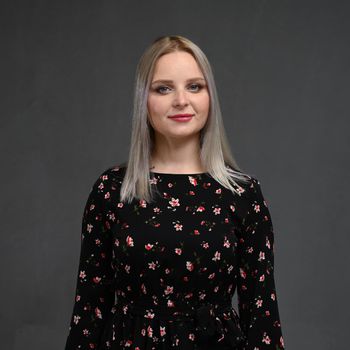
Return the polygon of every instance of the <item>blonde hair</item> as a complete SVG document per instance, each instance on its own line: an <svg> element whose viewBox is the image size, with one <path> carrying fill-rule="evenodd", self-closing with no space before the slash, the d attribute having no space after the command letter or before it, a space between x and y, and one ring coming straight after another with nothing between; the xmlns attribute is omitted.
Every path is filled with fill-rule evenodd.
<svg viewBox="0 0 350 350"><path fill-rule="evenodd" d="M202 165L211 176L223 186L229 189L234 193L241 194L234 186L240 186L236 181L248 182L250 177L240 169L231 152L224 128L216 87L210 63L200 48L187 38L178 35L162 36L154 40L152 44L146 49L139 61L136 69L133 106L131 143L128 161L118 166L127 166L120 191L120 200L124 202L130 202L134 199L143 199L148 202L152 202L155 189L150 184L150 159L154 145L154 131L149 122L147 104L149 88L157 60L163 55L177 51L184 51L190 53L194 58L202 71L208 87L210 98L210 106L207 121L200 133L200 157Z"/></svg>

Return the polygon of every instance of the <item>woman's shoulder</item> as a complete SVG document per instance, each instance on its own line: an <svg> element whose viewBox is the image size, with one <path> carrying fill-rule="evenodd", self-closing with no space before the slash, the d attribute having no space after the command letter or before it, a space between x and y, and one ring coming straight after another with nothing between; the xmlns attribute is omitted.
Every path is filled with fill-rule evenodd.
<svg viewBox="0 0 350 350"><path fill-rule="evenodd" d="M103 193L106 195L111 195L118 192L122 183L126 168L124 164L109 165L111 166L106 167L101 171L98 174L95 178L92 186L92 190L99 193Z"/></svg>
<svg viewBox="0 0 350 350"><path fill-rule="evenodd" d="M99 173L97 180L104 180L102 181L111 180L119 180L123 178L125 174L126 167L125 163L120 163L122 164L109 165L111 166L106 167L101 171Z"/></svg>

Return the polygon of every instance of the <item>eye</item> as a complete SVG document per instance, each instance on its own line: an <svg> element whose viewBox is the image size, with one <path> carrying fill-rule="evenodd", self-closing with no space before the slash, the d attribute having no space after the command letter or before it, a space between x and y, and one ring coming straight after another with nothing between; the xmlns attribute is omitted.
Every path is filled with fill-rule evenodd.
<svg viewBox="0 0 350 350"><path fill-rule="evenodd" d="M198 91L202 89L204 87L200 84L198 84L194 83L189 86L191 87L198 87L194 89L197 91Z"/></svg>
<svg viewBox="0 0 350 350"><path fill-rule="evenodd" d="M166 86L159 86L153 90L155 90L155 91L162 94L164 92L166 92L162 89L168 89L168 87Z"/></svg>

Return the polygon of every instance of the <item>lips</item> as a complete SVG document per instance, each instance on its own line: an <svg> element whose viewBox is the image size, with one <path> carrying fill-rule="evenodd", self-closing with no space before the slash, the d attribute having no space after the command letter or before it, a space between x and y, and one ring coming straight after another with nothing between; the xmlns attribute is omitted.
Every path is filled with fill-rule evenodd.
<svg viewBox="0 0 350 350"><path fill-rule="evenodd" d="M177 114L175 115L169 116L169 118L186 118L191 117L194 115L192 114Z"/></svg>

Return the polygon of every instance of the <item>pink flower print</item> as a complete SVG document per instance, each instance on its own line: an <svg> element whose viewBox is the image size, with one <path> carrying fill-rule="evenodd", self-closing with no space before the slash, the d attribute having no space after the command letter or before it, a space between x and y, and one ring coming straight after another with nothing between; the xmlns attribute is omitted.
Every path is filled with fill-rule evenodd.
<svg viewBox="0 0 350 350"><path fill-rule="evenodd" d="M265 278L264 274L262 274L259 279L260 282L262 282L266 279Z"/></svg>
<svg viewBox="0 0 350 350"><path fill-rule="evenodd" d="M216 251L213 258L212 259L213 261L217 261L220 260L221 254L220 252Z"/></svg>
<svg viewBox="0 0 350 350"><path fill-rule="evenodd" d="M247 250L247 252L251 254L254 250L253 247L249 247Z"/></svg>
<svg viewBox="0 0 350 350"><path fill-rule="evenodd" d="M194 270L194 266L192 262L188 261L186 261L186 267L189 271L193 271Z"/></svg>
<svg viewBox="0 0 350 350"><path fill-rule="evenodd" d="M128 347L130 347L132 344L132 340L126 340L124 345Z"/></svg>
<svg viewBox="0 0 350 350"><path fill-rule="evenodd" d="M150 178L149 182L151 183L149 184L157 184L158 182L158 181L155 177L151 177L153 178Z"/></svg>
<svg viewBox="0 0 350 350"><path fill-rule="evenodd" d="M155 316L156 315L152 312L148 310L147 310L146 314L143 316L146 318L153 319Z"/></svg>
<svg viewBox="0 0 350 350"><path fill-rule="evenodd" d="M271 248L269 239L266 237L266 246L270 249Z"/></svg>
<svg viewBox="0 0 350 350"><path fill-rule="evenodd" d="M125 204L121 202L120 201L117 205L118 208L122 208L124 205Z"/></svg>
<svg viewBox="0 0 350 350"><path fill-rule="evenodd" d="M164 291L165 294L168 295L173 293L173 287L171 286L167 286L165 290Z"/></svg>
<svg viewBox="0 0 350 350"><path fill-rule="evenodd" d="M105 183L101 182L98 187L101 191L102 190L104 189L104 184Z"/></svg>
<svg viewBox="0 0 350 350"><path fill-rule="evenodd" d="M276 296L275 293L271 293L271 299L275 301L276 300Z"/></svg>
<svg viewBox="0 0 350 350"><path fill-rule="evenodd" d="M156 213L160 213L160 208L158 207L156 207L152 210Z"/></svg>
<svg viewBox="0 0 350 350"><path fill-rule="evenodd" d="M188 340L194 341L195 337L196 336L192 333L190 333L188 337L190 339Z"/></svg>
<svg viewBox="0 0 350 350"><path fill-rule="evenodd" d="M147 202L143 199L142 198L139 202L140 207L145 208L147 206Z"/></svg>
<svg viewBox="0 0 350 350"><path fill-rule="evenodd" d="M78 323L81 318L79 315L74 315L73 321L75 324L79 324Z"/></svg>
<svg viewBox="0 0 350 350"><path fill-rule="evenodd" d="M108 213L107 215L108 219L112 221L113 222L115 222L116 219L115 214L116 213Z"/></svg>
<svg viewBox="0 0 350 350"><path fill-rule="evenodd" d="M198 212L202 212L205 211L205 207L201 206L199 206L196 211Z"/></svg>
<svg viewBox="0 0 350 350"><path fill-rule="evenodd" d="M239 195L240 195L246 191L240 186L239 186L236 188Z"/></svg>
<svg viewBox="0 0 350 350"><path fill-rule="evenodd" d="M261 307L263 302L264 301L260 299L256 301L257 308Z"/></svg>
<svg viewBox="0 0 350 350"><path fill-rule="evenodd" d="M131 269L130 265L125 265L124 269L126 273L130 274L128 273L130 273L130 269Z"/></svg>
<svg viewBox="0 0 350 350"><path fill-rule="evenodd" d="M191 176L189 176L189 180L192 185L197 186L198 182L197 184L197 179L195 177Z"/></svg>
<svg viewBox="0 0 350 350"><path fill-rule="evenodd" d="M101 243L100 239L95 239L95 243L98 247L99 245L100 247Z"/></svg>
<svg viewBox="0 0 350 350"><path fill-rule="evenodd" d="M147 329L147 335L148 337L152 337L153 335L153 330L151 326L148 326Z"/></svg>
<svg viewBox="0 0 350 350"><path fill-rule="evenodd" d="M260 261L265 260L265 253L261 251L260 251L258 260Z"/></svg>
<svg viewBox="0 0 350 350"><path fill-rule="evenodd" d="M264 334L262 341L263 342L267 344L270 344L271 340L267 334L266 333L265 331Z"/></svg>
<svg viewBox="0 0 350 350"><path fill-rule="evenodd" d="M93 282L97 284L101 281L101 277L96 276L93 278Z"/></svg>
<svg viewBox="0 0 350 350"><path fill-rule="evenodd" d="M180 248L175 248L175 252L177 255L181 255L182 253L182 249Z"/></svg>
<svg viewBox="0 0 350 350"><path fill-rule="evenodd" d="M88 224L87 225L87 230L86 228L87 232L91 233L93 226L94 225Z"/></svg>
<svg viewBox="0 0 350 350"><path fill-rule="evenodd" d="M105 199L109 199L110 197L110 192L107 192L104 196Z"/></svg>
<svg viewBox="0 0 350 350"><path fill-rule="evenodd" d="M168 308L173 307L175 306L173 301L169 300L167 302L167 307L170 307Z"/></svg>
<svg viewBox="0 0 350 350"><path fill-rule="evenodd" d="M230 208L233 213L234 211L235 213L236 209L234 205L230 205Z"/></svg>
<svg viewBox="0 0 350 350"><path fill-rule="evenodd" d="M226 238L225 237L224 244L223 243L224 247L229 248L231 246L231 242Z"/></svg>
<svg viewBox="0 0 350 350"><path fill-rule="evenodd" d="M260 212L260 205L256 204L254 206L254 210L256 213Z"/></svg>
<svg viewBox="0 0 350 350"><path fill-rule="evenodd" d="M211 274L208 276L208 279L214 279L215 277L215 272Z"/></svg>
<svg viewBox="0 0 350 350"><path fill-rule="evenodd" d="M177 231L178 231L182 230L183 226L183 225L177 223L177 224L174 225L174 226L176 230Z"/></svg>
<svg viewBox="0 0 350 350"><path fill-rule="evenodd" d="M118 247L119 247L120 242L118 238L116 238L114 242L114 245Z"/></svg>
<svg viewBox="0 0 350 350"><path fill-rule="evenodd" d="M85 271L80 271L79 277L82 279L83 279L87 276L86 275Z"/></svg>
<svg viewBox="0 0 350 350"><path fill-rule="evenodd" d="M76 295L75 301L77 302L80 301L81 297L80 295Z"/></svg>
<svg viewBox="0 0 350 350"><path fill-rule="evenodd" d="M152 261L151 263L148 263L149 269L155 270L155 269L157 265L156 263Z"/></svg>
<svg viewBox="0 0 350 350"><path fill-rule="evenodd" d="M215 215L219 215L221 211L221 208L214 208L213 212L214 212Z"/></svg>
<svg viewBox="0 0 350 350"><path fill-rule="evenodd" d="M280 338L280 343L283 349L284 349L284 341L282 335Z"/></svg>
<svg viewBox="0 0 350 350"><path fill-rule="evenodd" d="M240 269L240 275L244 280L246 277L246 273L241 267Z"/></svg>
<svg viewBox="0 0 350 350"><path fill-rule="evenodd" d="M209 247L209 243L208 242L204 242L203 241L202 246L204 249L208 249Z"/></svg>
<svg viewBox="0 0 350 350"><path fill-rule="evenodd" d="M160 336L162 337L166 335L166 327L164 327L160 326Z"/></svg>
<svg viewBox="0 0 350 350"><path fill-rule="evenodd" d="M83 332L83 333L85 336L89 335L89 330L88 329L84 329Z"/></svg>
<svg viewBox="0 0 350 350"><path fill-rule="evenodd" d="M95 313L96 317L102 319L102 314L99 308L97 306L95 309Z"/></svg>
<svg viewBox="0 0 350 350"><path fill-rule="evenodd" d="M195 235L199 235L200 234L199 230L195 229L194 232Z"/></svg>
<svg viewBox="0 0 350 350"><path fill-rule="evenodd" d="M192 191L187 192L190 194L188 195L194 196L195 194L195 192L191 190Z"/></svg>
<svg viewBox="0 0 350 350"><path fill-rule="evenodd" d="M208 183L204 183L203 186L204 189L208 189L211 185L211 184L209 181Z"/></svg>
<svg viewBox="0 0 350 350"><path fill-rule="evenodd" d="M221 194L222 191L221 188L218 189L214 192L217 194Z"/></svg>
<svg viewBox="0 0 350 350"><path fill-rule="evenodd" d="M148 243L148 244L145 245L145 249L149 251L150 250L153 248L153 244Z"/></svg>
<svg viewBox="0 0 350 350"><path fill-rule="evenodd" d="M173 186L174 185L170 182L167 184L168 188L172 188Z"/></svg>
<svg viewBox="0 0 350 350"><path fill-rule="evenodd" d="M168 267L167 269L166 267L165 272L167 275L171 273L171 271Z"/></svg>
<svg viewBox="0 0 350 350"><path fill-rule="evenodd" d="M127 246L129 246L133 247L134 245L132 237L128 235L126 239Z"/></svg>
<svg viewBox="0 0 350 350"><path fill-rule="evenodd" d="M179 206L180 206L179 201L179 199L172 198L169 202L169 203L172 207Z"/></svg>

